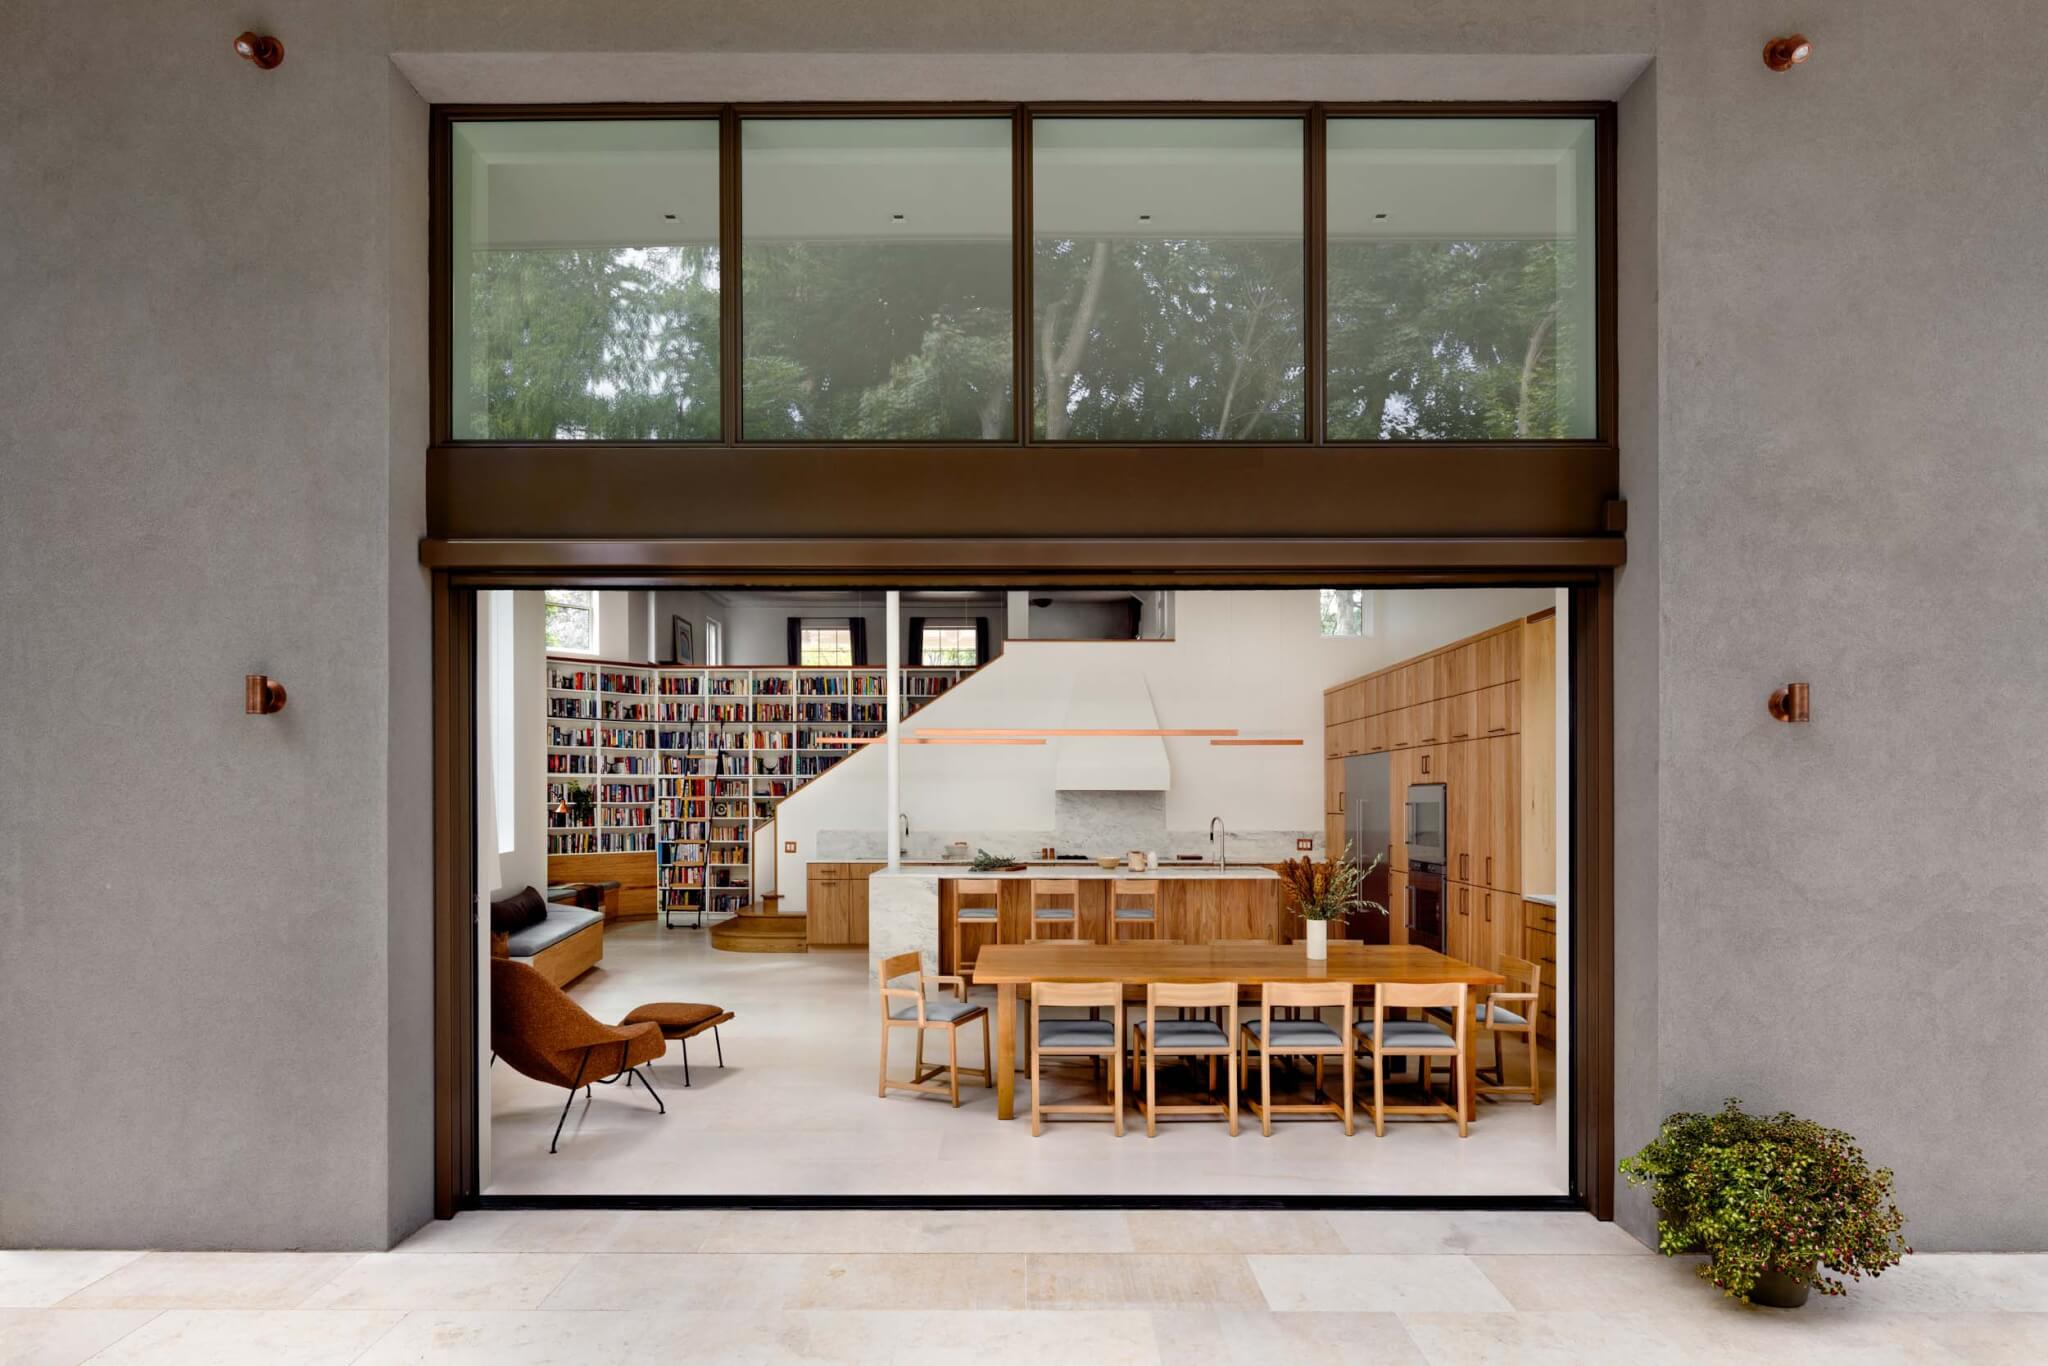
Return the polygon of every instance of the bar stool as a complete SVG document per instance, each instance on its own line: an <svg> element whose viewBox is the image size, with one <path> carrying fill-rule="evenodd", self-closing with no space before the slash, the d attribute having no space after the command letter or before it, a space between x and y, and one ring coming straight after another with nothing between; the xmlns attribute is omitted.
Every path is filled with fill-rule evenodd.
<svg viewBox="0 0 2048 1366"><path fill-rule="evenodd" d="M952 960L956 973L965 976L971 974L974 963L962 957L963 930L969 923L979 928L995 927L994 943L1001 944L999 909L1000 883L994 879L962 879L955 882L955 911L951 942ZM970 896L990 898L988 905L967 905L965 899Z"/></svg>
<svg viewBox="0 0 2048 1366"><path fill-rule="evenodd" d="M1252 1111L1260 1118L1263 1136L1271 1137L1273 1114L1328 1115L1342 1120L1347 1137L1354 1133L1354 1036L1350 1017L1354 990L1349 983L1269 983L1264 987L1258 1019L1245 1022L1240 1041L1246 1068L1253 1048L1257 1048L1261 1083L1258 1101L1251 1102ZM1314 1056L1317 1103L1274 1105L1271 1096L1272 1058L1277 1055ZM1325 1057L1339 1057L1343 1078L1342 1104L1331 1101L1323 1090ZM1275 1007L1313 1008L1317 1014L1310 1018L1283 1019L1275 1015ZM1338 1024L1334 1028L1319 1017L1323 1007L1338 1008Z"/></svg>
<svg viewBox="0 0 2048 1366"><path fill-rule="evenodd" d="M1158 933L1158 911L1160 882L1156 879L1116 879L1111 885L1111 941L1115 942L1125 938L1123 931L1126 926L1147 928L1146 938L1156 940Z"/></svg>
<svg viewBox="0 0 2048 1366"><path fill-rule="evenodd" d="M1148 986L1144 1018L1137 1022L1132 1059L1134 1074L1142 1051L1145 1090L1142 1105L1149 1137L1156 1136L1158 1115L1220 1115L1227 1119L1230 1135L1238 1134L1238 1057L1236 1047L1238 985L1231 982L1215 983L1153 983ZM1226 1061L1227 1078L1223 1104L1160 1106L1156 1099L1157 1060L1160 1054L1208 1057L1210 1087L1216 1084L1216 1061L1220 1057ZM1160 1007L1222 1008L1227 1022L1223 1026L1206 1019L1160 1019Z"/></svg>
<svg viewBox="0 0 2048 1366"><path fill-rule="evenodd" d="M1069 938L1078 938L1078 909L1079 883L1077 879L1033 879L1030 885L1032 901L1029 939L1035 941L1040 939L1040 926L1066 925ZM1065 898L1065 906L1041 904L1048 898Z"/></svg>
<svg viewBox="0 0 2048 1366"><path fill-rule="evenodd" d="M1114 1135L1121 1138L1124 1130L1124 1103L1122 1049L1124 1012L1122 984L1115 982L1072 983L1034 983L1031 1010L1031 1116L1033 1137L1042 1135L1042 1117L1049 1114L1106 1114L1112 1119ZM1042 1104L1040 1096L1041 1059L1050 1056L1086 1056L1092 1065L1106 1062L1111 1095L1110 1104ZM1041 1008L1045 1006L1088 1006L1091 1019L1041 1018ZM1094 1019L1105 1006L1112 1011L1112 1020Z"/></svg>

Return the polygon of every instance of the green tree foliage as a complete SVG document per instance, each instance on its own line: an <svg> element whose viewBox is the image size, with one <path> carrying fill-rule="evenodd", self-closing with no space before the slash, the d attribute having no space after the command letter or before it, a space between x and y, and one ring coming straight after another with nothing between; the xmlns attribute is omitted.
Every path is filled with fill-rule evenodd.
<svg viewBox="0 0 2048 1366"><path fill-rule="evenodd" d="M1109 441L1294 440L1304 435L1303 254L1300 242L1263 239L1042 238L1034 246L1033 426L1041 438ZM743 429L751 440L1004 440L1014 435L1010 254L1007 243L795 242L748 246L742 271L745 342ZM1578 254L1567 243L1512 241L1333 241L1328 258L1329 434L1336 439L1540 439L1572 436L1585 346L1569 309ZM719 314L717 249L703 246L489 251L475 254L470 274L468 378L477 399L460 435L496 439L710 440L719 437Z"/></svg>

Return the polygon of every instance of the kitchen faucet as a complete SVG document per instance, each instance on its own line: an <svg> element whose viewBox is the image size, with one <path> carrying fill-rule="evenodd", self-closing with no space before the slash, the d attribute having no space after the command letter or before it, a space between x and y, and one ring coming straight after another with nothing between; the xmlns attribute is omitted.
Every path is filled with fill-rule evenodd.
<svg viewBox="0 0 2048 1366"><path fill-rule="evenodd" d="M900 829L899 856L907 856L909 852L910 819L906 811L899 813Z"/></svg>
<svg viewBox="0 0 2048 1366"><path fill-rule="evenodd" d="M1221 816L1212 817L1208 839L1217 846L1215 866L1219 868L1226 866L1226 856L1228 832ZM1222 838L1217 837L1220 829Z"/></svg>

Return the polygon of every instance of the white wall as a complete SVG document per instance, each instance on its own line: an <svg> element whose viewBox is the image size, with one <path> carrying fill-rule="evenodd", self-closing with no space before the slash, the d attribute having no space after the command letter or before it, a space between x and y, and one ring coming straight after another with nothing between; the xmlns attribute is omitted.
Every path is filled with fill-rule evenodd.
<svg viewBox="0 0 2048 1366"><path fill-rule="evenodd" d="M1077 699L1126 689L1135 678L1149 694L1162 728L1232 726L1250 734L1302 737L1302 747L1216 747L1199 738L1165 739L1171 778L1165 797L1166 823L1177 852L1204 852L1200 840L1212 816L1221 815L1232 832L1305 832L1320 840L1324 822L1322 690L1336 683L1554 604L1548 589L1398 591L1382 595L1387 634L1363 639L1323 638L1315 592L1178 592L1176 638L1168 642L1014 641L1007 656L912 717L907 725L1066 725ZM912 817L912 855L934 855L950 840L1052 834L1058 740L1043 747L910 746L902 748L902 809ZM803 910L807 862L839 855L819 852L821 833L881 829L884 822L884 755L871 748L851 757L781 806L776 841L797 841L796 854L777 853L784 912Z"/></svg>

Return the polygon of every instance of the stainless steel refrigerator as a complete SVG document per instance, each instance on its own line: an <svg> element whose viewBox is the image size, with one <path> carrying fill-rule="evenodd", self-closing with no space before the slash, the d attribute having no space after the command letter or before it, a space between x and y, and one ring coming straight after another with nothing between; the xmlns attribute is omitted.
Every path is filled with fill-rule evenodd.
<svg viewBox="0 0 2048 1366"><path fill-rule="evenodd" d="M1366 880L1362 893L1368 900L1387 907L1392 916L1404 913L1389 902L1390 881L1387 860L1391 855L1392 831L1391 754L1379 753L1346 757L1343 804L1344 826L1352 860L1362 869L1371 864L1377 854L1383 856L1380 866ZM1380 944L1390 943L1390 916L1369 912L1352 917L1344 932L1367 943ZM1330 857L1336 858L1341 851L1331 850Z"/></svg>

